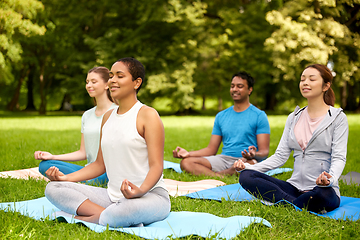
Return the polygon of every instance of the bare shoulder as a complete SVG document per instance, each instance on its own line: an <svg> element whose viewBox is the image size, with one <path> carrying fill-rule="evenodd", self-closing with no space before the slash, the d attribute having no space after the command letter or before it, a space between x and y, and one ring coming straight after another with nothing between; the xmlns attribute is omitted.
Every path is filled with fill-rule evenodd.
<svg viewBox="0 0 360 240"><path fill-rule="evenodd" d="M139 113L139 117L145 119L149 119L160 118L159 114L158 113L154 108L144 105L143 105L140 110Z"/></svg>
<svg viewBox="0 0 360 240"><path fill-rule="evenodd" d="M155 129L164 128L162 121L158 113L154 108L144 105L143 105L138 114L138 121L139 127L142 126L145 128L147 127L154 130Z"/></svg>

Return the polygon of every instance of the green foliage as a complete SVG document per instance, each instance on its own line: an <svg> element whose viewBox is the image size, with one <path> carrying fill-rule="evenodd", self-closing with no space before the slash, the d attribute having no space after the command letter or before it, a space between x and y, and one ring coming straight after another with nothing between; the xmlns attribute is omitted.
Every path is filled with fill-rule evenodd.
<svg viewBox="0 0 360 240"><path fill-rule="evenodd" d="M360 72L358 68L360 64L360 33L359 21L360 3L356 0L236 1L183 0L125 1L97 1L45 0L41 1L7 0L0 2L0 107L21 110L32 104L42 113L60 108L64 98L70 96L72 105L81 110L91 107L91 103L85 90L83 80L89 68L102 65L110 68L117 59L130 56L139 59L145 66L147 74L143 87L139 94L141 101L149 105L161 98L169 98L168 107L174 112L185 113L195 109L199 98L205 102L209 99L219 99L213 110L223 109L229 100L229 87L232 75L241 70L249 72L256 79L255 90L250 98L253 104L267 110L287 111L298 103L299 94L297 79L307 63L334 63L333 71L337 73L334 84L339 105L348 110L360 109ZM34 98L27 98L33 92Z"/></svg>
<svg viewBox="0 0 360 240"><path fill-rule="evenodd" d="M360 80L358 68L359 64L360 49L358 44L360 37L358 30L359 27L357 23L360 17L359 13L359 3L356 1L340 1L330 0L326 1L310 0L287 1L282 9L269 11L266 15L266 18L269 23L277 28L265 42L268 51L271 52L271 57L274 67L271 71L275 82L280 82L285 85L284 81L296 81L298 77L306 65L313 63L320 63L326 65L329 61L334 64L333 69L337 76L334 82L336 87L343 88L348 85L353 86ZM347 106L344 100L346 94L342 92L340 96L342 108ZM348 109L355 110L356 106ZM357 8L351 8L356 4Z"/></svg>
<svg viewBox="0 0 360 240"><path fill-rule="evenodd" d="M4 1L1 1L0 6L0 65L1 68L5 68L6 64L6 57L12 62L17 62L21 60L21 56L22 50L21 46L18 41L18 35L22 35L28 37L32 35L43 35L45 32L45 26L40 26L33 22L36 17L38 12L42 11L44 7L40 1L34 0L8 0Z"/></svg>
<svg viewBox="0 0 360 240"><path fill-rule="evenodd" d="M305 8L309 1L305 0L298 3L293 11L300 16L297 16L301 23L294 20L289 16L284 16L279 12L274 10L267 14L267 20L271 23L269 24L280 26L279 30L274 32L271 37L267 39L265 43L269 48L273 50L274 68L275 81L279 81L280 76L283 72L283 79L286 80L294 79L298 75L295 70L298 69L302 70L304 66L300 64L303 61L308 62L316 62L326 64L328 60L328 55L332 54L335 49L333 45L328 46L325 42L326 32L324 36L318 36L318 32L313 28L329 24L325 21L318 20L315 18L323 18L312 11L305 11L301 14L298 13L300 8L301 9ZM334 25L340 30L340 35L345 34L335 21ZM305 21L308 19L314 21Z"/></svg>
<svg viewBox="0 0 360 240"><path fill-rule="evenodd" d="M12 88L17 85L18 80L13 72L18 70L18 66L23 60L23 54L24 48L21 44L21 39L25 38L28 39L33 36L37 36L45 34L46 30L45 26L38 24L36 19L40 13L44 10L44 6L40 1L34 0L5 0L0 2L0 90L0 103L7 103L9 98L11 98ZM7 91L4 91L5 87Z"/></svg>

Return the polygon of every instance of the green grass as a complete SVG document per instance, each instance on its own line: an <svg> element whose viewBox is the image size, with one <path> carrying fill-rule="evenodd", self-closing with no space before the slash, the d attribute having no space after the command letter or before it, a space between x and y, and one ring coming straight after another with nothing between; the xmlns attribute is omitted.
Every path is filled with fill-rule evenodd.
<svg viewBox="0 0 360 240"><path fill-rule="evenodd" d="M207 201L180 197L175 198L171 197L172 211L184 211L207 212L222 217L228 217L236 215L256 216L264 218L272 224L272 229L255 223L238 235L237 239L331 239L357 239L360 227L360 221L339 221L315 216L305 211L296 211L290 206L266 206L258 202ZM0 154L1 158L0 171L13 170L38 166L39 161L34 159L33 154L34 150L46 150L56 154L74 151L78 149L81 135L80 130L81 119L80 115L70 116L47 116L41 117L34 115L18 116L7 115L0 119ZM0 211L0 239L97 239L139 239L138 237L118 232L106 231L102 233L96 233L80 225L59 223L46 219L42 221L37 221L16 213ZM181 146L189 150L194 150L207 146L210 138L214 117L204 116L166 116L162 118L165 128L165 160L179 162L179 160L172 157L172 150L177 146ZM0 179L0 202L28 200L44 196L45 181L34 180ZM360 141L360 115L354 115L348 114L348 118L350 129L347 162L343 174L352 171L360 171L360 165L358 161ZM281 136L286 119L284 115L270 116L271 136L270 154L274 153ZM194 181L208 178L210 177L197 177L184 173L180 174L166 168L164 172L164 177L183 181ZM353 197L360 197L360 187L355 185L348 186L340 182L341 195ZM228 184L237 183L238 179L235 175L220 179ZM290 177L292 173L285 173L275 177L285 180ZM292 167L293 161L292 156L284 166ZM189 236L184 239L197 239L197 236ZM215 238L216 234L211 233L208 238ZM85 161L77 163L84 165Z"/></svg>

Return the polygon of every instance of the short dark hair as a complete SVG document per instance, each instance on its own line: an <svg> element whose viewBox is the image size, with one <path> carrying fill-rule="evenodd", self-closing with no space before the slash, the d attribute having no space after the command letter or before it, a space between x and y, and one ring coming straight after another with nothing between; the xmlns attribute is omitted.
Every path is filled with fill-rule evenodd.
<svg viewBox="0 0 360 240"><path fill-rule="evenodd" d="M141 78L142 79L142 83L140 85L136 90L137 93L140 89L142 85L145 80L145 69L142 63L137 60L137 59L130 57L126 57L118 60L115 62L121 62L125 64L128 68L129 73L132 75L132 79L134 82L137 78Z"/></svg>
<svg viewBox="0 0 360 240"><path fill-rule="evenodd" d="M247 81L248 87L248 88L252 87L253 88L255 81L253 77L248 73L244 71L240 71L240 72L235 73L232 78L233 79L235 77L239 77Z"/></svg>

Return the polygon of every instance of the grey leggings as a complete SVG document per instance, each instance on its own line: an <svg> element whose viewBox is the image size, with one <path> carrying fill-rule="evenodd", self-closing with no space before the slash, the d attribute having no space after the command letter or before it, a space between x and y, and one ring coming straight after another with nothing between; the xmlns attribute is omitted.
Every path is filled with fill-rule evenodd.
<svg viewBox="0 0 360 240"><path fill-rule="evenodd" d="M105 208L105 209L101 214L99 220L99 224L104 225L108 225L111 227L123 227L136 226L142 224L146 225L156 221L164 220L169 214L171 205L168 192L165 189L158 187L150 191L140 198L129 199L123 198L116 202L112 202L109 197L106 188L97 187L71 182L59 182L55 181L48 183L45 191L45 195L48 200L59 209L68 213L76 215L78 207L87 199Z"/></svg>

